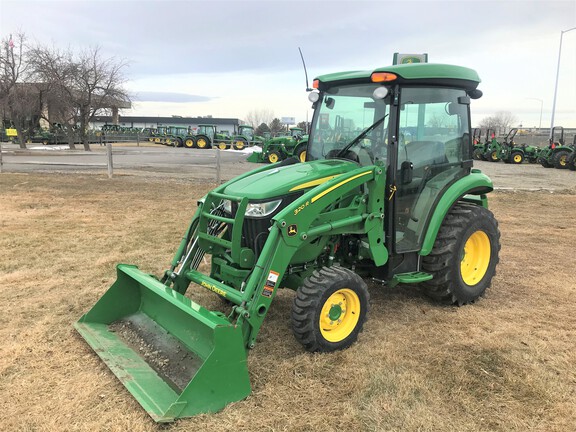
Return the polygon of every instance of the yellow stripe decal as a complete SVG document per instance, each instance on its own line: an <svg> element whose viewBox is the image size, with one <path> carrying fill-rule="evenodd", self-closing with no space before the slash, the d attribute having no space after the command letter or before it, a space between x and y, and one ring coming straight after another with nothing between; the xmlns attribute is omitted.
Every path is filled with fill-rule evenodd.
<svg viewBox="0 0 576 432"><path fill-rule="evenodd" d="M323 183L336 177L336 175L332 176L330 176L318 179L298 185L289 190L290 191L294 191L304 189L310 187L319 185Z"/></svg>
<svg viewBox="0 0 576 432"><path fill-rule="evenodd" d="M332 191L349 182L358 178L372 173L372 171L366 171L368 172L361 173L350 178L342 181L324 191L312 198L311 202L313 203Z"/></svg>

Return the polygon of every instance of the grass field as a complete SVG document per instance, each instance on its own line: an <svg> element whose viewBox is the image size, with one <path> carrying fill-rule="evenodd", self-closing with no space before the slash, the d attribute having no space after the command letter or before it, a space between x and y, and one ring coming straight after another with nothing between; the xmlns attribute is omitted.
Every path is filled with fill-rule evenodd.
<svg viewBox="0 0 576 432"><path fill-rule="evenodd" d="M163 426L156 425L71 326L115 281L115 263L137 263L143 270L159 274L166 268L201 196L214 186L183 179L118 176L111 180L99 175L45 174L1 174L0 179L0 424L3 431L241 431L572 431L576 422L576 287L574 249L576 241L576 195L572 193L492 193L491 204L502 231L501 261L491 289L476 304L460 308L440 306L427 299L416 287L401 286L391 289L371 285L371 315L357 343L346 351L325 355L305 353L290 333L289 318L293 292L280 291L260 333L258 344L249 357L253 393L246 400L234 403L218 414L204 415ZM209 306L218 301L211 292L194 291L199 303Z"/></svg>

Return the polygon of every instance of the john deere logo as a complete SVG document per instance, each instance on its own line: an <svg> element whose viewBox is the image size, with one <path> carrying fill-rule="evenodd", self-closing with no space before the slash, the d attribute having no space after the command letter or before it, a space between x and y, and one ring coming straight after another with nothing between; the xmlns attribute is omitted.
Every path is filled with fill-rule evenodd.
<svg viewBox="0 0 576 432"><path fill-rule="evenodd" d="M288 227L288 236L295 236L297 233L298 232L297 225L293 224Z"/></svg>

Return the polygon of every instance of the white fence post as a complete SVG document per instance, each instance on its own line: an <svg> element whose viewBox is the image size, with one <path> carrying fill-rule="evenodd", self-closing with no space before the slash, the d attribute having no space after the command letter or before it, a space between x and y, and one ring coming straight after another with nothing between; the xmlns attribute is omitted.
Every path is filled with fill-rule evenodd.
<svg viewBox="0 0 576 432"><path fill-rule="evenodd" d="M108 177L111 178L113 177L113 167L112 150L112 146L110 142L107 142L106 145L107 161L108 173Z"/></svg>

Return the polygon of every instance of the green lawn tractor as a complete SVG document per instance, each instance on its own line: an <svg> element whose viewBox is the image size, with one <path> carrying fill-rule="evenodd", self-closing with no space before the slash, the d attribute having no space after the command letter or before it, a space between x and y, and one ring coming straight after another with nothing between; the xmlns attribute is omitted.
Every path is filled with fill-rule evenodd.
<svg viewBox="0 0 576 432"><path fill-rule="evenodd" d="M544 168L552 168L565 169L569 167L569 158L574 149L572 145L565 145L564 136L564 129L560 126L556 126L552 128L551 137L548 146L543 148L538 156L538 161Z"/></svg>
<svg viewBox="0 0 576 432"><path fill-rule="evenodd" d="M198 200L198 207L168 269L157 278L133 265L118 264L116 282L75 325L77 330L155 421L163 422L218 410L249 395L251 389L246 356L257 343L259 331L280 287L296 290L291 315L293 334L306 351L326 353L347 348L356 341L367 319L371 302L366 280L374 281L371 291L402 284L419 284L429 297L445 304L462 305L475 302L491 284L499 258L500 235L496 219L488 209L487 194L493 190L491 179L473 167L470 125L470 102L483 94L477 89L480 79L475 71L459 66L419 63L324 75L316 78L309 97L314 110L305 163L293 156L279 163L263 165L221 185ZM222 309L208 310L194 299L203 288L222 298ZM325 132L337 130L339 117L352 133L349 139ZM210 262L209 271L199 272L199 263Z"/></svg>
<svg viewBox="0 0 576 432"><path fill-rule="evenodd" d="M306 150L308 142L308 135L305 135L303 129L294 127L290 129L290 135L275 137L265 141L262 148L262 152L255 152L246 159L250 162L262 163L260 162L275 163L294 156L301 161L305 161L306 157Z"/></svg>

